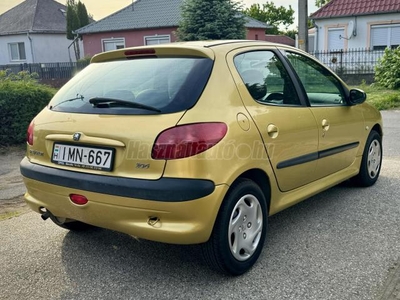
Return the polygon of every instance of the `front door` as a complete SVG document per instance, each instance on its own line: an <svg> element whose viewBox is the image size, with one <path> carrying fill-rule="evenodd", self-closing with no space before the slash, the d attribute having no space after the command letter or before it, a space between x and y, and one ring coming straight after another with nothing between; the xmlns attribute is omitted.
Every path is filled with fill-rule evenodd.
<svg viewBox="0 0 400 300"><path fill-rule="evenodd" d="M319 157L317 167L316 174L319 179L339 171L348 167L354 162L358 151L361 144L359 139L363 136L364 124L362 113L357 106L351 106L347 105L342 85L339 80L319 64L313 60L300 54L287 52L287 56L297 73L308 97L311 111L315 118L318 128L318 135L319 139L318 154Z"/></svg>

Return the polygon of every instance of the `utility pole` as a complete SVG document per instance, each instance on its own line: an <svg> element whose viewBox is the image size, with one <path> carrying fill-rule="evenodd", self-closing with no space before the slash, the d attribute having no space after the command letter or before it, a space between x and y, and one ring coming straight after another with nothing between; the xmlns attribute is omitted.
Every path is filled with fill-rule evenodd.
<svg viewBox="0 0 400 300"><path fill-rule="evenodd" d="M298 3L298 18L299 22L298 27L299 32L298 35L298 46L301 50L308 51L308 5L307 0L299 0Z"/></svg>

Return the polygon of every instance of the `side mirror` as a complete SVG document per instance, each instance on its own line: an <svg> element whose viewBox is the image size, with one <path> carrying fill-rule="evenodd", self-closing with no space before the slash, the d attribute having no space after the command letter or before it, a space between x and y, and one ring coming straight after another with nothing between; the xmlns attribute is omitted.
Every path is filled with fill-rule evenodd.
<svg viewBox="0 0 400 300"><path fill-rule="evenodd" d="M359 89L351 89L350 91L349 100L349 104L351 105L355 105L360 104L366 101L367 97L366 93L363 91Z"/></svg>

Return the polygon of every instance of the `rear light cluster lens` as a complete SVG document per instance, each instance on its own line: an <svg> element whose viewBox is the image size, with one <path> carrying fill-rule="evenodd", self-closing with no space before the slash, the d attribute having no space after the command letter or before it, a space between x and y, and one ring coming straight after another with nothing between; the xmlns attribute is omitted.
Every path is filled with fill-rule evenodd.
<svg viewBox="0 0 400 300"><path fill-rule="evenodd" d="M27 134L27 143L32 146L33 144L33 138L34 126L34 122L33 119L28 127Z"/></svg>
<svg viewBox="0 0 400 300"><path fill-rule="evenodd" d="M203 152L214 146L223 139L227 132L227 125L223 123L200 123L196 124L183 125L171 128L164 131L159 135L152 149L152 159L163 159L167 160L178 159L193 156Z"/></svg>
<svg viewBox="0 0 400 300"><path fill-rule="evenodd" d="M69 197L72 202L78 205L84 205L88 203L88 199L85 196L77 194L70 194Z"/></svg>

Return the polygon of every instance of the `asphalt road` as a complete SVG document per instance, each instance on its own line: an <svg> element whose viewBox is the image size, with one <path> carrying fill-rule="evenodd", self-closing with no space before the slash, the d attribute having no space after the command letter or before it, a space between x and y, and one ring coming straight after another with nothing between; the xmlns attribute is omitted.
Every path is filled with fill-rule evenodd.
<svg viewBox="0 0 400 300"><path fill-rule="evenodd" d="M222 276L208 269L203 263L198 247L170 245L146 241L138 241L129 236L111 231L96 229L82 233L69 232L55 226L49 221L43 222L37 213L28 213L21 216L0 222L0 299L254 299L338 299L343 300L388 299L379 297L392 279L400 281L398 269L400 252L400 112L383 112L385 125L384 158L381 176L376 185L370 188L356 188L343 184L309 199L270 218L269 232L263 253L254 268L245 275L238 277Z"/></svg>

